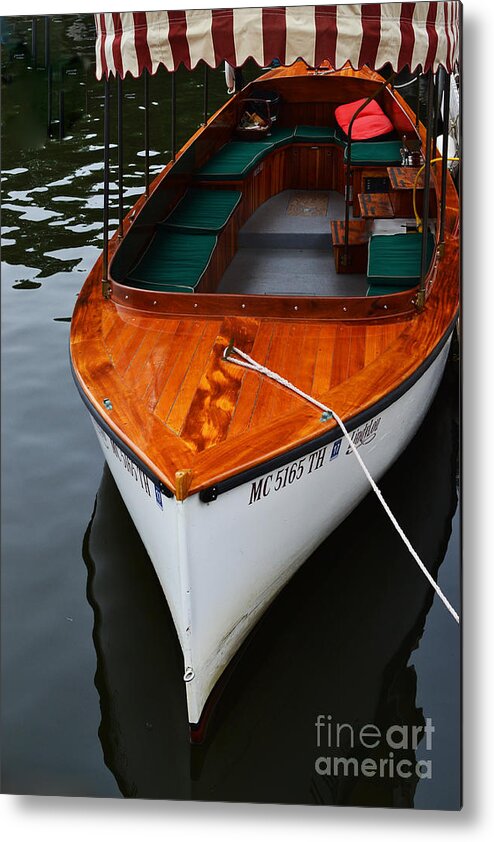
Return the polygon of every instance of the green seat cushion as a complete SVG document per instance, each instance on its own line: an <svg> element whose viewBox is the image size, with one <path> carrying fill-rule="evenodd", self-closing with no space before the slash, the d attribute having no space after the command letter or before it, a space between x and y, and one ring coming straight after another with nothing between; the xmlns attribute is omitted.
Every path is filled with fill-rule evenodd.
<svg viewBox="0 0 494 842"><path fill-rule="evenodd" d="M125 282L126 286L134 288L159 292L163 291L166 292L194 293L194 287L185 285L165 284L148 283L132 279L128 277Z"/></svg>
<svg viewBox="0 0 494 842"><path fill-rule="evenodd" d="M378 296L401 292L409 288L412 289L417 285L402 287L404 286L392 285L386 286L382 285L378 285L370 284L367 290L367 296Z"/></svg>
<svg viewBox="0 0 494 842"><path fill-rule="evenodd" d="M292 141L296 131L296 127L288 127L272 126L269 134L267 137L267 141L273 143L274 147L277 148Z"/></svg>
<svg viewBox="0 0 494 842"><path fill-rule="evenodd" d="M367 276L373 286L398 286L402 288L409 288L419 283L421 270L422 235L418 233L400 233L391 235L372 235L369 241L368 262ZM427 265L429 265L434 249L434 236L429 231L427 243Z"/></svg>
<svg viewBox="0 0 494 842"><path fill-rule="evenodd" d="M333 142L335 139L335 129L328 126L301 125L296 127L295 134L295 141L302 142Z"/></svg>
<svg viewBox="0 0 494 842"><path fill-rule="evenodd" d="M178 233L162 228L158 228L145 253L130 273L126 281L128 285L141 288L167 291L194 291L208 265L218 237L211 234L194 234Z"/></svg>
<svg viewBox="0 0 494 842"><path fill-rule="evenodd" d="M190 233L202 233L206 232L217 233L225 226L241 199L242 193L236 190L215 190L195 188L189 188L170 216L162 224L165 228Z"/></svg>
<svg viewBox="0 0 494 842"><path fill-rule="evenodd" d="M336 126L334 130L334 139L338 144L342 146L346 146L347 142L347 136L339 126Z"/></svg>
<svg viewBox="0 0 494 842"><path fill-rule="evenodd" d="M401 141L379 141L377 142L355 142L351 144L351 161L355 164L394 164L401 163ZM347 147L345 150L345 160L347 160Z"/></svg>
<svg viewBox="0 0 494 842"><path fill-rule="evenodd" d="M210 158L197 174L200 179L215 180L234 180L244 178L253 167L270 151L275 147L271 141L258 141L232 141L227 143L214 155Z"/></svg>

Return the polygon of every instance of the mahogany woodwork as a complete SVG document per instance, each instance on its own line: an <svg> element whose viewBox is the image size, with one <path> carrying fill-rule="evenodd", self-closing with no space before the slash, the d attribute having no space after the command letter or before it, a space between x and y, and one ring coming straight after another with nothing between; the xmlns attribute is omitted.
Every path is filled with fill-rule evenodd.
<svg viewBox="0 0 494 842"><path fill-rule="evenodd" d="M418 167L391 167L387 169L390 182L390 199L395 212L395 216L404 218L409 217L414 217L413 200L413 190L416 177L421 168ZM419 177L416 189L416 200L417 212L422 216L423 210L423 199L424 175L423 171ZM434 191L431 190L429 206L429 218L435 218L437 211L437 203Z"/></svg>
<svg viewBox="0 0 494 842"><path fill-rule="evenodd" d="M359 219L357 220L350 220L348 240L349 244L353 246L357 246L367 244L370 234L370 226L368 221ZM333 246L339 246L344 245L345 239L345 220L332 220L330 226L333 244Z"/></svg>
<svg viewBox="0 0 494 842"><path fill-rule="evenodd" d="M365 184L367 178L388 178L387 166L352 165L352 185L353 207L353 212L355 216L360 216L360 206L358 196L362 193L366 193Z"/></svg>
<svg viewBox="0 0 494 842"><path fill-rule="evenodd" d="M286 296L243 294L208 294L172 293L161 294L146 290L139 290L123 286L113 282L111 299L122 311L127 308L152 315L216 317L219 312L226 316L270 317L289 320L296 318L336 321L368 321L405 318L415 313L415 297L412 291L406 290L388 299L384 304L381 298L336 297Z"/></svg>
<svg viewBox="0 0 494 842"><path fill-rule="evenodd" d="M360 210L360 214L364 219L385 218L394 218L396 214L392 204L389 193L359 193L358 199Z"/></svg>
<svg viewBox="0 0 494 842"><path fill-rule="evenodd" d="M391 189L394 191L409 190L413 189L417 176L420 170L420 167L388 167L387 171L390 182ZM424 173L423 170L417 181L417 190L422 190L424 187Z"/></svg>
<svg viewBox="0 0 494 842"><path fill-rule="evenodd" d="M369 221L365 220L350 220L349 226L348 247L348 262L344 261L345 251L345 224L344 220L335 220L331 222L331 232L333 245L333 249L336 271L339 273L366 273L368 259Z"/></svg>
<svg viewBox="0 0 494 842"><path fill-rule="evenodd" d="M287 187L294 189L321 190L335 190L335 177L334 173L335 163L335 145L325 144L316 145L312 144L295 144L287 150Z"/></svg>
<svg viewBox="0 0 494 842"><path fill-rule="evenodd" d="M242 212L243 214L242 203L241 201L224 228L219 234L217 244L212 254L210 262L203 275L196 289L195 296L199 293L214 293L217 288L218 282L226 271L237 250L237 243L238 231L241 226Z"/></svg>

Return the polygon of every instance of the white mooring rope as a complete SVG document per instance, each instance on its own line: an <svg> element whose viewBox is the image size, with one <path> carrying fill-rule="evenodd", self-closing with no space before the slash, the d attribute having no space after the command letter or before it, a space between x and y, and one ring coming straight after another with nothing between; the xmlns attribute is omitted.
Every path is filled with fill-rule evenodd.
<svg viewBox="0 0 494 842"><path fill-rule="evenodd" d="M427 569L398 523L383 497L381 492L363 461L344 424L335 411L301 390L289 381L257 362L244 352L237 348L231 343L225 350L223 356L224 360L264 375L292 391L327 413L327 420L333 417L339 426L350 447L361 467L372 488L395 528L421 570L453 618L459 623L459 616ZM232 352L243 359L236 359L232 356Z"/></svg>

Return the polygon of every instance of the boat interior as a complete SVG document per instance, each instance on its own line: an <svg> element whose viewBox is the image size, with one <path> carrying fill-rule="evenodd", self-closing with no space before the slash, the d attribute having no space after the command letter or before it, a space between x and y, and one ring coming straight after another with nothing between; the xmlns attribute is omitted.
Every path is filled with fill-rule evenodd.
<svg viewBox="0 0 494 842"><path fill-rule="evenodd" d="M381 77L370 71L356 75L351 69L333 73L301 72L297 66L295 79L273 70L244 89L192 138L176 159L158 178L149 197L136 211L110 265L114 300L148 310L150 297L192 293L197 304L197 295L285 297L358 298L392 297L409 311L420 279L422 242L413 205L422 213L423 180L417 180L419 167L404 167L404 156L420 155L420 136L411 116L390 90L383 87L372 104L383 121L383 132L361 141L354 126L350 150L343 109L355 113L359 103L374 92ZM434 254L436 198L432 188L429 206L428 259ZM242 127L243 116L259 112L266 124L258 131ZM345 192L349 197L349 227L345 240ZM346 190L347 156L351 154L351 182Z"/></svg>

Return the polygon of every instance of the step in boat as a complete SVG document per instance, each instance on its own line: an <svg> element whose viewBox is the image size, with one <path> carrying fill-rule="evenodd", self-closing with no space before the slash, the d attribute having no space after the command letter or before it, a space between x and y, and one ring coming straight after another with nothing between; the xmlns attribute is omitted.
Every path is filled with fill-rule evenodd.
<svg viewBox="0 0 494 842"><path fill-rule="evenodd" d="M446 162L435 151L441 63L449 73L455 68L456 3L429 3L426 7L442 7L422 58L403 41L405 31L386 3L378 8L389 24L379 46L380 64L370 61L366 32L360 45L361 61L353 61L355 45L344 54L344 19L358 35L366 21L365 7L317 7L339 10L341 40L328 38L327 16L299 6L297 54L289 53L294 8L283 10L286 36L282 63L241 89L200 128L149 186L110 239L105 201L105 247L79 295L71 326L71 358L75 381L92 418L105 458L154 566L166 596L182 650L191 736L199 740L224 673L269 605L297 569L368 493L368 482L334 419L280 384L234 365L227 354L233 345L338 413L374 478L379 479L407 445L425 417L440 382L458 312L459 286L459 199ZM212 11L205 15L184 11L185 30L177 27L176 13L146 13L147 46L143 53L139 15L97 15L99 74L105 76L105 183L108 187L110 76L154 72L165 55L179 56L186 30L189 55L208 62L207 33L217 39L224 18ZM408 58L410 71L420 65L427 75L428 101L426 128L391 83L373 68L387 64L400 71ZM270 46L270 14L279 22L280 10L264 10L263 65L279 56L279 38ZM246 140L244 114L260 111L267 131ZM233 55L225 37L224 51L215 56L238 66L245 58ZM259 23L259 10L242 10L243 33L246 20ZM152 58L158 32L169 47ZM134 50L122 49L133 34ZM314 37L320 54L315 62Z"/></svg>

